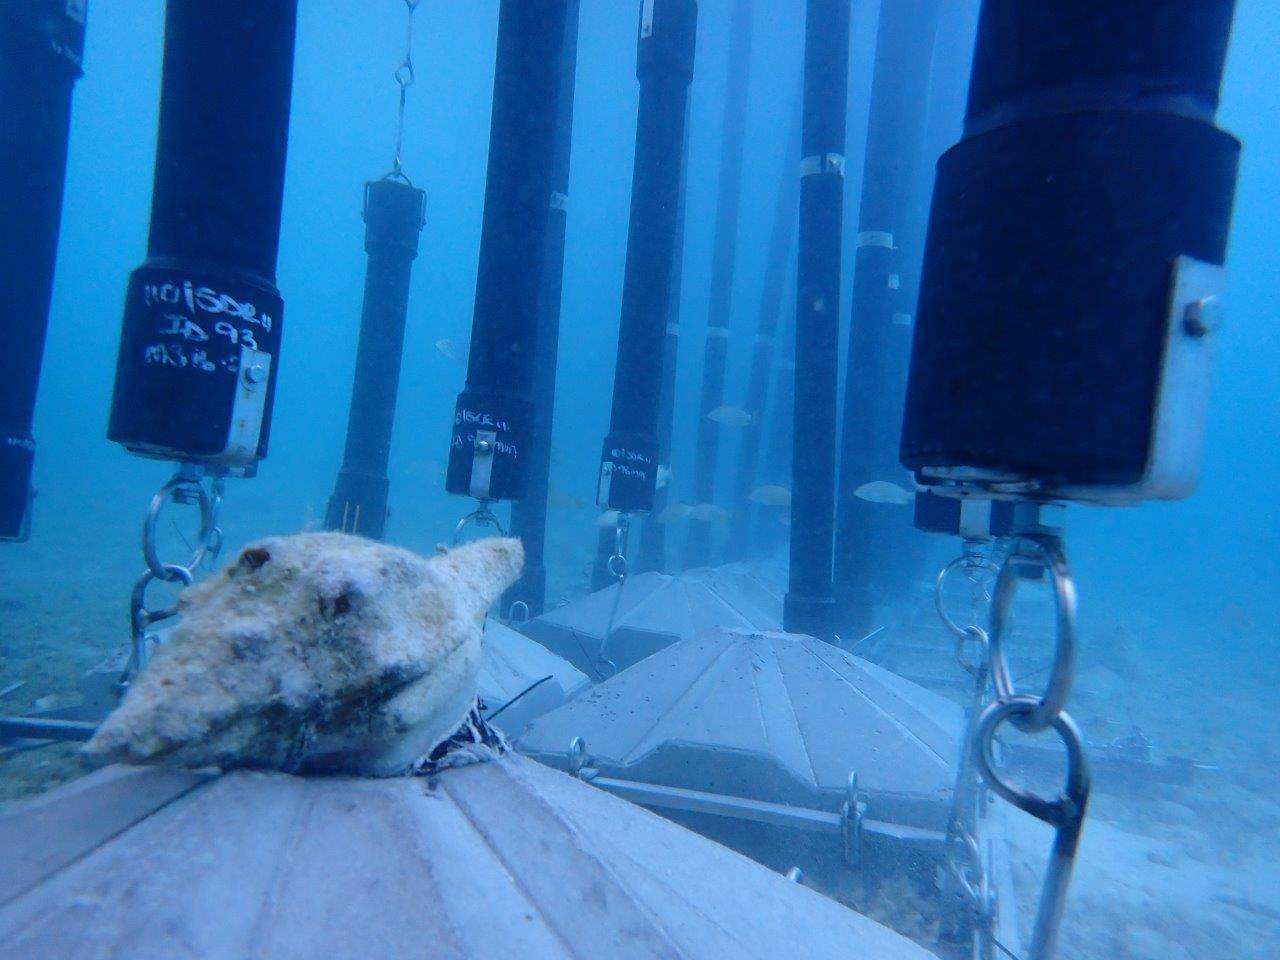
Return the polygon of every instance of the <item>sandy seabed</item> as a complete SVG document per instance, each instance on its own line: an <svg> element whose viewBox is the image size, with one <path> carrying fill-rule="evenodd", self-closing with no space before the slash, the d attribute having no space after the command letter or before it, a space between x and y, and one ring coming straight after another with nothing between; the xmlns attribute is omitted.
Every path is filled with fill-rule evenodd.
<svg viewBox="0 0 1280 960"><path fill-rule="evenodd" d="M1280 714L1280 677L1248 652L1266 650L1277 638L1258 635L1226 638L1216 626L1213 648L1198 644L1199 628L1127 622L1117 613L1114 633L1085 644L1072 711L1089 728L1091 720L1104 716L1138 726L1168 755L1191 757L1205 766L1190 785L1118 786L1098 777L1069 899L1058 956L1072 960L1273 960L1280 945L1280 749L1277 745L1277 718ZM70 571L64 559L33 544L0 557L0 690L23 680L0 704L5 714L75 702L77 677L108 654L126 635L128 589L139 563L128 542L113 548L114 554ZM84 771L71 746L0 754L0 807L63 782ZM1015 879L1026 944L1051 835L1044 825L1014 811L1010 816ZM1160 657L1138 657L1134 637L1163 636ZM557 593L574 588L557 583Z"/></svg>

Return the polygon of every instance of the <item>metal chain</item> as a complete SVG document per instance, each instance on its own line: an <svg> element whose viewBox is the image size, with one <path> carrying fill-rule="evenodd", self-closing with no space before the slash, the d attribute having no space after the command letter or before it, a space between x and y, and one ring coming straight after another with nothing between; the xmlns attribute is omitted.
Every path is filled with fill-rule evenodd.
<svg viewBox="0 0 1280 960"><path fill-rule="evenodd" d="M942 622L956 638L955 656L959 666L973 678L972 697L967 714L968 722L953 789L951 808L947 824L943 884L944 901L955 906L943 923L950 936L965 937L975 931L979 939L975 956L985 960L991 956L995 918L998 907L975 835L985 792L978 778L974 750L977 720L987 695L989 679L988 634L978 623L983 617L983 605L992 599L988 588L997 568L982 551L982 543L966 540L963 553L943 567L935 580L935 607ZM970 585L970 622L962 627L947 612L943 590L951 573L962 569Z"/></svg>
<svg viewBox="0 0 1280 960"><path fill-rule="evenodd" d="M220 476L206 476L198 465L182 464L177 471L153 496L143 523L141 546L146 568L132 588L130 602L131 647L129 659L118 684L123 691L146 664L149 656L150 627L178 615L178 604L157 608L147 607L146 591L153 582L178 583L184 588L191 585L201 563L213 564L223 545L223 535L217 521L225 490L225 480ZM161 560L157 540L158 523L165 506L170 503L196 507L199 514L199 528L191 554L184 564Z"/></svg>
<svg viewBox="0 0 1280 960"><path fill-rule="evenodd" d="M628 574L627 552L630 524L629 514L619 511L615 525L614 550L607 562L607 569L617 582L617 589L606 626L596 658L597 673L604 674L598 668L608 665L615 675L618 671L616 663L605 656L614 631L615 620L619 608Z"/></svg>
<svg viewBox="0 0 1280 960"><path fill-rule="evenodd" d="M987 645L990 676L996 695L973 720L967 751L981 777L996 795L1054 828L1055 835L1037 909L1028 960L1048 960L1053 954L1090 792L1090 777L1081 733L1064 708L1075 677L1076 594L1060 536L1042 530L1016 535L999 569L992 601ZM1052 580L1056 611L1056 639L1049 679L1040 696L1017 691L1004 651L1011 608L1021 573L1028 565L1041 566ZM995 734L1006 721L1031 734L1052 729L1061 739L1067 755L1066 783L1059 796L1047 798L1004 780L997 768Z"/></svg>
<svg viewBox="0 0 1280 960"><path fill-rule="evenodd" d="M403 59L394 72L394 78L399 89L398 98L397 119L394 154L392 170L387 174L387 178L399 179L411 185L408 177L403 173L401 160L407 90L415 81L415 74L412 57L414 14L420 0L404 0L407 9L405 50Z"/></svg>

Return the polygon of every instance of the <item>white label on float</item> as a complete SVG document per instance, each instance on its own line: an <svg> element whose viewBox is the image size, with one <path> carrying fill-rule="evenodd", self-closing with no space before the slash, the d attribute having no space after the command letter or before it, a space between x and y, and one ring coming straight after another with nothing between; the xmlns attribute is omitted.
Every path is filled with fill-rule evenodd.
<svg viewBox="0 0 1280 960"><path fill-rule="evenodd" d="M641 10L641 18L640 39L646 39L653 35L654 6L655 0L643 0Z"/></svg>
<svg viewBox="0 0 1280 960"><path fill-rule="evenodd" d="M894 249L894 236L892 232L871 230L860 232L857 236L856 244L857 248L870 247L882 247L890 250Z"/></svg>
<svg viewBox="0 0 1280 960"><path fill-rule="evenodd" d="M236 385L226 445L217 461L236 466L246 466L255 462L265 413L272 358L270 354L242 345L237 370Z"/></svg>

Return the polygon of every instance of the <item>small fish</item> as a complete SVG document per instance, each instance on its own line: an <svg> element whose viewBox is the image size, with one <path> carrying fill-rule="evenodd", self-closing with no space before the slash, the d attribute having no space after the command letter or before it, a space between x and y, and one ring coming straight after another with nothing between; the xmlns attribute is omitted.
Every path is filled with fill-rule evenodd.
<svg viewBox="0 0 1280 960"><path fill-rule="evenodd" d="M888 481L879 480L863 484L854 491L854 495L868 502L882 504L906 505L912 502L914 498L914 493L905 489L898 485Z"/></svg>
<svg viewBox="0 0 1280 960"><path fill-rule="evenodd" d="M657 469L656 478L656 488L661 489L667 486L673 477L670 467L666 465L659 465Z"/></svg>
<svg viewBox="0 0 1280 960"><path fill-rule="evenodd" d="M596 521L596 526L604 528L615 527L618 521L619 515L617 510L607 510L600 514Z"/></svg>
<svg viewBox="0 0 1280 960"><path fill-rule="evenodd" d="M657 523L664 524L670 524L689 518L692 508L687 504L678 502L674 502L665 506L663 510L659 512L655 519Z"/></svg>
<svg viewBox="0 0 1280 960"><path fill-rule="evenodd" d="M778 506L789 507L792 499L791 491L787 488L777 485L764 485L752 490L748 497L748 501L767 506Z"/></svg>
<svg viewBox="0 0 1280 960"><path fill-rule="evenodd" d="M434 345L437 351L443 356L449 360L456 363L462 363L462 355L456 343L452 339L443 338L436 341Z"/></svg>
<svg viewBox="0 0 1280 960"><path fill-rule="evenodd" d="M756 416L738 407L727 405L722 405L706 415L708 419L725 426L736 427L740 428L752 425L756 422Z"/></svg>
<svg viewBox="0 0 1280 960"><path fill-rule="evenodd" d="M548 491L547 500L547 506L552 509L580 509L586 505L581 499L569 493L552 488Z"/></svg>
<svg viewBox="0 0 1280 960"><path fill-rule="evenodd" d="M688 515L690 519L719 524L727 524L731 518L731 513L726 509L715 504L706 503L693 506L690 510Z"/></svg>

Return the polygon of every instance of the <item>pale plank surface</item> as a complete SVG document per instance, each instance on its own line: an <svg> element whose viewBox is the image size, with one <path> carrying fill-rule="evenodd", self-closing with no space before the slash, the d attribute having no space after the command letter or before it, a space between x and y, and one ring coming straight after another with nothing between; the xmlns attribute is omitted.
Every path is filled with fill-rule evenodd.
<svg viewBox="0 0 1280 960"><path fill-rule="evenodd" d="M207 779L208 774L150 768L114 766L96 772L0 815L0 906L9 901Z"/></svg>
<svg viewBox="0 0 1280 960"><path fill-rule="evenodd" d="M0 909L0 960L52 957L86 960L301 960L341 958L472 960L507 957L523 960L708 960L802 956L810 960L923 960L929 954L875 924L657 816L524 758L512 758L447 772L436 780L313 778L237 772L196 787L95 848ZM131 779L115 773L79 787L84 800Z"/></svg>

